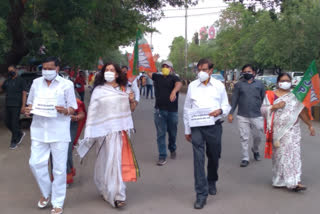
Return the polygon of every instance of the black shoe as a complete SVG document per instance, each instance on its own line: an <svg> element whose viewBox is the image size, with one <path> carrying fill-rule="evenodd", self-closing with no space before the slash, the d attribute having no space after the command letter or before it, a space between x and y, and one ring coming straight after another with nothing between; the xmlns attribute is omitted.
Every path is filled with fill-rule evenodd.
<svg viewBox="0 0 320 214"><path fill-rule="evenodd" d="M209 185L209 194L212 195L216 195L217 191L216 187L216 183L214 182L213 184Z"/></svg>
<svg viewBox="0 0 320 214"><path fill-rule="evenodd" d="M242 160L240 166L241 167L247 167L249 165L249 161L245 160Z"/></svg>
<svg viewBox="0 0 320 214"><path fill-rule="evenodd" d="M194 204L194 208L197 209L202 209L206 204L206 199L200 200L198 198Z"/></svg>
<svg viewBox="0 0 320 214"><path fill-rule="evenodd" d="M253 148L250 150L252 150L254 158L256 161L261 161L261 158L259 152L254 152Z"/></svg>
<svg viewBox="0 0 320 214"><path fill-rule="evenodd" d="M176 152L174 151L175 152L171 152L170 158L172 159L176 159Z"/></svg>
<svg viewBox="0 0 320 214"><path fill-rule="evenodd" d="M162 158L160 158L157 163L158 166L162 166L166 164L167 160L166 162L166 159Z"/></svg>
<svg viewBox="0 0 320 214"><path fill-rule="evenodd" d="M13 143L11 143L11 146L10 144L9 149L13 150L17 148L17 144Z"/></svg>
<svg viewBox="0 0 320 214"><path fill-rule="evenodd" d="M25 132L21 132L21 134L18 139L17 141L17 145L21 144L23 139L25 135Z"/></svg>

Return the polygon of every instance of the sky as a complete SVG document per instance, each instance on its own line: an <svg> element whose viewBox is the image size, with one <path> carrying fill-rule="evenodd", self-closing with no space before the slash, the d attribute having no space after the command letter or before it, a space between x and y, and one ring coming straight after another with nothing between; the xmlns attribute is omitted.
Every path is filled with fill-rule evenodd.
<svg viewBox="0 0 320 214"><path fill-rule="evenodd" d="M153 23L153 27L155 27L159 32L153 33L152 38L153 54L160 54L160 60L166 60L170 52L170 46L174 38L181 36L185 37L185 8L175 8L168 6L164 8L164 12L165 16L159 21ZM228 6L221 0L199 0L198 5L189 8L188 13L188 25L187 38L190 43L195 32L199 32L200 28L204 26L211 26L215 21L219 19L219 15L223 9L224 9ZM122 47L120 50L123 52L128 51L126 52L133 53L133 46L129 46L127 47ZM149 33L144 35L148 42L151 43L151 34Z"/></svg>

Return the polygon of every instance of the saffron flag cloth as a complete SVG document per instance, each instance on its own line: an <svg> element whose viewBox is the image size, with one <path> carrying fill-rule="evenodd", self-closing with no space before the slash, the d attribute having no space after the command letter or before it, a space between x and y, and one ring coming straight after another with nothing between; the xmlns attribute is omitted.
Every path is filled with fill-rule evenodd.
<svg viewBox="0 0 320 214"><path fill-rule="evenodd" d="M103 59L102 61L102 57L99 57L98 64L98 69L101 70L104 64Z"/></svg>
<svg viewBox="0 0 320 214"><path fill-rule="evenodd" d="M310 119L313 119L311 112L311 107L315 105L320 102L320 84L319 73L318 73L315 60L313 60L310 66L309 66L302 79L297 86L293 89L293 93L299 101L303 103L305 107L309 110L309 115Z"/></svg>
<svg viewBox="0 0 320 214"><path fill-rule="evenodd" d="M144 71L147 72L155 72L157 71L154 59L152 53L151 49L147 41L143 36L140 31L139 29L137 32L136 38L136 42L134 48L133 54L129 57L129 70L127 74L129 82L135 81L134 80L139 73Z"/></svg>

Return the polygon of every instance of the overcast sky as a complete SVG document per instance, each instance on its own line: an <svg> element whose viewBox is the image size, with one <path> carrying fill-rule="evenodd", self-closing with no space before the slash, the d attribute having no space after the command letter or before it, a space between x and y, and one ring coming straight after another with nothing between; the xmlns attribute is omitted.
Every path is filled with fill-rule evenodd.
<svg viewBox="0 0 320 214"><path fill-rule="evenodd" d="M158 53L160 56L160 60L166 60L170 52L169 46L170 46L175 36L176 37L181 36L185 37L185 17L184 19L185 12L184 8L174 8L169 6L164 8L165 17L164 17L159 21L155 22L153 25L160 33L153 33L152 40L152 44L154 48L153 53ZM195 32L199 32L200 28L204 26L211 26L219 17L220 12L228 6L221 0L199 0L198 5L194 7L190 7L188 11L188 41L190 42ZM129 47L121 48L123 52L127 51L132 54L133 50L133 46ZM151 33L144 35L150 45L151 41Z"/></svg>

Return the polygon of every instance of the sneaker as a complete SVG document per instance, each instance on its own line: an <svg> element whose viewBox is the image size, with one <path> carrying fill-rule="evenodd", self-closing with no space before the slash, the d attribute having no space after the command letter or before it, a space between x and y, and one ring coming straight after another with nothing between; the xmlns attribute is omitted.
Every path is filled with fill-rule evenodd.
<svg viewBox="0 0 320 214"><path fill-rule="evenodd" d="M257 161L261 161L261 158L259 152L254 152L253 147L251 150L253 153L254 159Z"/></svg>
<svg viewBox="0 0 320 214"><path fill-rule="evenodd" d="M175 152L171 152L171 154L170 158L172 159L176 159L176 152L174 151Z"/></svg>
<svg viewBox="0 0 320 214"><path fill-rule="evenodd" d="M245 160L242 160L240 166L241 167L247 167L249 165L249 161Z"/></svg>
<svg viewBox="0 0 320 214"><path fill-rule="evenodd" d="M18 141L17 145L21 144L24 137L25 136L25 132L23 132L22 131L21 136Z"/></svg>
<svg viewBox="0 0 320 214"><path fill-rule="evenodd" d="M11 143L11 146L10 144L9 149L13 150L17 148L17 144L13 143Z"/></svg>
<svg viewBox="0 0 320 214"><path fill-rule="evenodd" d="M162 158L158 160L157 164L158 166L162 166L166 164L167 161L165 161L167 160Z"/></svg>

